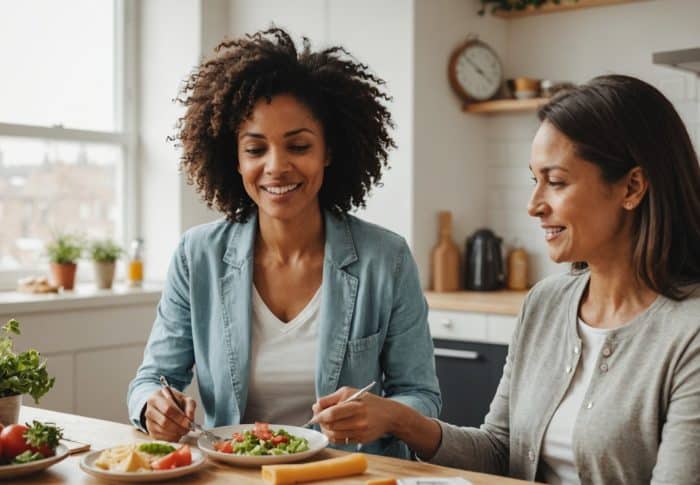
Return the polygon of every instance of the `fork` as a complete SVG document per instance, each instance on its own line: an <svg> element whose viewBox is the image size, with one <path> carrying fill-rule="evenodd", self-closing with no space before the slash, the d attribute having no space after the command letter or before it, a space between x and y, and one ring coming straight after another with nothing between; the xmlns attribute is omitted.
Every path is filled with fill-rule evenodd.
<svg viewBox="0 0 700 485"><path fill-rule="evenodd" d="M226 441L228 439L219 436L205 429L199 424L194 421L186 417L189 421L191 430L196 430L200 431L213 443L222 441ZM172 391L172 389L165 377L161 375L159 379L162 386L166 391L173 402L182 413L185 414L184 408L176 398Z"/></svg>
<svg viewBox="0 0 700 485"><path fill-rule="evenodd" d="M353 394L347 398L335 404L337 405L361 399L376 383L376 381L372 381L372 382L363 388L357 391ZM317 424L317 416L318 415L314 416L301 427L306 428L310 428L312 425Z"/></svg>

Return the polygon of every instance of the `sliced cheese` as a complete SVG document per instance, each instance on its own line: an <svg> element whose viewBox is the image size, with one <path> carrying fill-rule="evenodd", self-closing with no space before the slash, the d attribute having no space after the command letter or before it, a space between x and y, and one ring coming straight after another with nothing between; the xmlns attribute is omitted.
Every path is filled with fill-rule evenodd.
<svg viewBox="0 0 700 485"><path fill-rule="evenodd" d="M301 464L275 465L268 465L262 466L262 479L274 485L286 485L310 481L328 479L349 476L363 473L367 467L367 461L365 456L360 453L354 453L345 456L313 462Z"/></svg>

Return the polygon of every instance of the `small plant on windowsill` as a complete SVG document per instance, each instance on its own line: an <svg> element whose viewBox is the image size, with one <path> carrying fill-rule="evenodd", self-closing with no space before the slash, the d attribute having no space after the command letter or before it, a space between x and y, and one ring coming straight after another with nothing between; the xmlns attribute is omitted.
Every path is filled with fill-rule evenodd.
<svg viewBox="0 0 700 485"><path fill-rule="evenodd" d="M89 249L90 256L94 263L96 284L99 289L111 289L114 278L116 262L123 253L123 249L109 238L104 240L96 241L92 243Z"/></svg>
<svg viewBox="0 0 700 485"><path fill-rule="evenodd" d="M481 0L481 8L478 12L478 14L483 16L490 5L491 7L491 13L499 12L520 11L524 10L530 7L539 8L546 4L552 4L559 5L563 3L563 0ZM576 2L579 0L569 0L569 2Z"/></svg>
<svg viewBox="0 0 700 485"><path fill-rule="evenodd" d="M56 285L61 287L65 290L72 290L74 286L77 266L77 262L81 255L84 248L84 243L81 237L71 234L62 233L56 235L53 240L47 244L46 249L49 258L52 276Z"/></svg>

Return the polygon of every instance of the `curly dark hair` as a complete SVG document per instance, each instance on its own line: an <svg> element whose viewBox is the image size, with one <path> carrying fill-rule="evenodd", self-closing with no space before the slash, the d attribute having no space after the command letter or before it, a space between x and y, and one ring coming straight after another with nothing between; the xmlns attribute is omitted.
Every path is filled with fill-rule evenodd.
<svg viewBox="0 0 700 485"><path fill-rule="evenodd" d="M397 146L387 131L394 126L389 112L382 102L392 99L379 88L386 82L369 72L368 66L355 61L345 49L338 46L312 53L309 39L303 37L303 48L299 53L289 34L280 28L272 28L232 40L225 40L217 46L215 56L201 64L186 80L176 100L186 106L186 114L177 122L177 133L173 138L183 150L180 166L209 207L221 211L229 221L242 222L255 210L256 205L245 191L241 175L237 172L238 160L237 134L241 123L249 117L257 101L265 98L269 103L274 95L290 94L307 107L324 129L326 146L332 163L324 171L324 180L319 193L320 206L337 214L364 206L371 187L379 183L383 168L388 166L388 150Z"/></svg>

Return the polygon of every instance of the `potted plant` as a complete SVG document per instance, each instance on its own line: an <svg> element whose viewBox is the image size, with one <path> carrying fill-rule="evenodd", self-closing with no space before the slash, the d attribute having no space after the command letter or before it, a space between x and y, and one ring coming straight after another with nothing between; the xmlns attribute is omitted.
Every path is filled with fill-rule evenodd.
<svg viewBox="0 0 700 485"><path fill-rule="evenodd" d="M31 395L35 403L53 387L56 377L49 377L46 368L46 360L42 361L37 350L31 349L18 354L14 354L13 347L12 334L20 335L19 322L12 318L2 327L0 335L0 422L4 425L18 422L22 393Z"/></svg>
<svg viewBox="0 0 700 485"><path fill-rule="evenodd" d="M90 256L94 263L96 284L99 289L111 289L114 278L116 262L123 252L122 248L109 238L104 240L96 241L92 243L89 250Z"/></svg>
<svg viewBox="0 0 700 485"><path fill-rule="evenodd" d="M84 245L81 239L77 236L69 234L57 234L53 241L49 242L46 247L50 263L52 276L56 284L66 290L72 290L75 282L75 275L77 267L77 261L80 257L82 253Z"/></svg>

